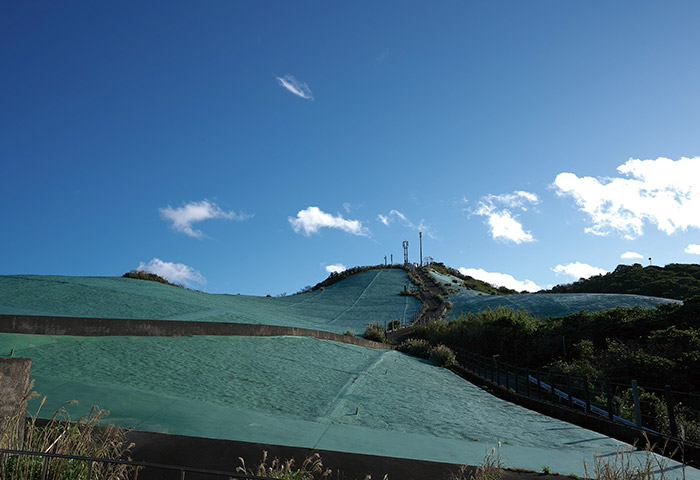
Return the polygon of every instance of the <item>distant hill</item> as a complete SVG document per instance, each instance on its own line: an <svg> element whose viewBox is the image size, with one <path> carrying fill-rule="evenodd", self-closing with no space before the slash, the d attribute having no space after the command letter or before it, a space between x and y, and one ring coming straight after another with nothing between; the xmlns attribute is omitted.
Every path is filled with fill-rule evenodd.
<svg viewBox="0 0 700 480"><path fill-rule="evenodd" d="M644 267L640 264L636 263L632 265L618 265L613 272L579 280L571 284L558 285L549 290L541 293L615 293L644 295L681 300L685 300L695 296L700 296L700 264L670 264L664 267L652 266Z"/></svg>

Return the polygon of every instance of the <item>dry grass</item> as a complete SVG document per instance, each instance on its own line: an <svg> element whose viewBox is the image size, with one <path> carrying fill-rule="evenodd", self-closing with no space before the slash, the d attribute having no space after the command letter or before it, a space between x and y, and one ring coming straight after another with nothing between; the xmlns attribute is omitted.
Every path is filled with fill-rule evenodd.
<svg viewBox="0 0 700 480"><path fill-rule="evenodd" d="M98 428L98 422L107 415L108 411L93 407L89 414L82 416L75 422L71 422L66 406L77 403L73 401L64 403L54 414L46 425L37 425L37 418L46 400L44 396L37 411L26 424L24 438L19 438L16 426L26 421L26 411L17 411L11 420L0 433L0 447L38 452L106 458L124 458L133 444L128 444L123 430L113 425ZM133 475L134 467L94 462L91 469L91 477L88 479L88 463L83 461L54 458L45 463L44 457L5 454L0 457L0 478L9 480L14 479L28 480L41 478L43 469L46 468L46 478L50 480L85 480L100 479L121 480ZM36 393L31 391L31 383L24 398L29 399L36 397Z"/></svg>
<svg viewBox="0 0 700 480"><path fill-rule="evenodd" d="M586 478L592 478L596 480L664 480L668 478L666 472L668 467L669 459L654 453L657 447L646 440L645 455L641 458L632 454L637 450L634 446L625 448L619 447L614 456L604 456L595 455L590 472L587 464L584 459L584 469ZM682 478L685 479L685 466L682 462Z"/></svg>
<svg viewBox="0 0 700 480"><path fill-rule="evenodd" d="M471 468L467 465L463 465L459 470L457 474L452 474L451 480L501 480L503 477L504 467L500 449L501 443L499 442L498 447L492 447L490 451L487 445L483 462L479 465Z"/></svg>
<svg viewBox="0 0 700 480"><path fill-rule="evenodd" d="M306 458L299 468L295 467L293 459L283 461L275 458L270 461L268 457L267 451L264 451L262 460L255 468L247 468L244 459L239 457L242 466L236 467L236 472L250 475L267 476L278 478L285 480L314 480L319 474L321 479L328 478L332 472L330 469L324 469L320 455L316 453Z"/></svg>

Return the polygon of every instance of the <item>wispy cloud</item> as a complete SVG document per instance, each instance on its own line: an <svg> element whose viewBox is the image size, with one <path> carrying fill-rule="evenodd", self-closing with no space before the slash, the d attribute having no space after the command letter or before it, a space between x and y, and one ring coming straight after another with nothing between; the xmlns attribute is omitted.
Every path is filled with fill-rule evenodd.
<svg viewBox="0 0 700 480"><path fill-rule="evenodd" d="M302 232L306 237L318 232L320 228L335 228L359 236L369 236L369 230L363 226L361 222L357 220L348 220L339 214L335 216L325 212L315 206L311 206L298 212L296 217L288 217L289 222L296 233Z"/></svg>
<svg viewBox="0 0 700 480"><path fill-rule="evenodd" d="M306 83L298 81L294 76L288 74L283 77L276 77L278 84L293 94L303 99L313 101L314 99L313 95L310 89Z"/></svg>
<svg viewBox="0 0 700 480"><path fill-rule="evenodd" d="M207 200L203 200L198 202L190 202L179 208L173 208L169 205L158 210L163 218L172 222L171 228L192 237L198 238L202 238L204 234L199 230L193 229L193 224L206 220L213 219L244 220L251 218L251 215L239 214L232 211L227 212L223 210L216 204Z"/></svg>
<svg viewBox="0 0 700 480"><path fill-rule="evenodd" d="M462 267L457 270L464 275L470 276L476 279L484 281L496 287L504 287L518 291L524 291L533 292L541 290L541 287L532 281L527 279L523 281L517 280L511 275L503 273L493 272L489 272L479 268L466 268Z"/></svg>
<svg viewBox="0 0 700 480"><path fill-rule="evenodd" d="M531 206L539 203L539 199L536 194L524 191L516 191L512 193L497 195L489 195L482 197L476 208L469 211L473 214L486 217L492 239L509 241L517 244L531 242L535 240L533 236L529 231L525 231L522 225L511 210L527 211Z"/></svg>
<svg viewBox="0 0 700 480"><path fill-rule="evenodd" d="M207 279L198 271L187 265L180 263L175 263L163 261L158 258L154 258L147 263L140 262L137 269L157 274L171 282L189 285L193 282L199 284L205 284Z"/></svg>
<svg viewBox="0 0 700 480"><path fill-rule="evenodd" d="M340 263L336 264L326 265L325 270L329 273L338 273L342 272L346 270L346 266Z"/></svg>
<svg viewBox="0 0 700 480"><path fill-rule="evenodd" d="M557 175L553 185L559 195L572 197L581 211L585 212L591 220L591 226L585 228L585 232L603 236L615 231L631 240L643 234L644 223L649 222L656 225L658 229L670 235L678 230L684 231L692 227L700 229L700 157L688 158L684 157L677 161L662 157L653 160L630 159L618 167L617 171L628 178L607 178L579 177L572 173L564 172Z"/></svg>
<svg viewBox="0 0 700 480"><path fill-rule="evenodd" d="M620 258L625 259L642 259L643 257L644 256L636 252L628 251L621 254Z"/></svg>
<svg viewBox="0 0 700 480"><path fill-rule="evenodd" d="M386 216L379 213L377 218L383 225L388 226L396 220L397 220L403 225L413 230L422 232L430 238L433 239L437 239L431 227L425 223L424 219L422 219L416 224L407 218L404 214L397 210L393 209Z"/></svg>
<svg viewBox="0 0 700 480"><path fill-rule="evenodd" d="M700 255L700 245L698 244L690 244L685 248L684 252L690 254L695 254Z"/></svg>
<svg viewBox="0 0 700 480"><path fill-rule="evenodd" d="M589 264L578 262L571 263L564 265L560 264L550 269L558 274L564 274L569 275L577 279L584 278L588 278L595 275L600 275L608 273L607 271L601 268L589 265Z"/></svg>

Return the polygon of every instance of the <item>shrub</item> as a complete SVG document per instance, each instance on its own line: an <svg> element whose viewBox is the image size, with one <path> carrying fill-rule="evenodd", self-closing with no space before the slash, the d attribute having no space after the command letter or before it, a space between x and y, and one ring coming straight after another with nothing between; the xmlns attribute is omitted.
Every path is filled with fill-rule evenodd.
<svg viewBox="0 0 700 480"><path fill-rule="evenodd" d="M431 350L431 346L426 340L422 339L416 339L410 338L401 343L398 347L399 351L407 354L426 359L430 357Z"/></svg>
<svg viewBox="0 0 700 480"><path fill-rule="evenodd" d="M184 288L184 286L179 284L172 283L168 281L164 278L154 273L149 272L141 270L132 270L121 276L124 278L130 278L144 280L153 281L164 284L181 288Z"/></svg>
<svg viewBox="0 0 700 480"><path fill-rule="evenodd" d="M366 329L363 335L363 337L369 340L385 343L387 339L385 330L383 326L378 323L374 322L367 325Z"/></svg>
<svg viewBox="0 0 700 480"><path fill-rule="evenodd" d="M454 352L448 347L444 345L440 344L433 348L430 352L430 360L436 365L442 367L447 367L452 365L456 363L456 358Z"/></svg>

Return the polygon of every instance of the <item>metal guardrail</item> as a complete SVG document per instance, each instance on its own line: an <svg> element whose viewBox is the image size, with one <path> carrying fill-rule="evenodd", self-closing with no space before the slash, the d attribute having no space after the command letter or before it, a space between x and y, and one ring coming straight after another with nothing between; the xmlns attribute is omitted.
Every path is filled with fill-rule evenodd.
<svg viewBox="0 0 700 480"><path fill-rule="evenodd" d="M239 480L283 480L277 477L259 476L233 472L215 470L193 467L178 466L148 462L140 462L127 460L104 458L52 453L10 449L0 449L0 469L4 464L4 455L20 455L44 457L44 462L42 469L41 480L46 480L48 471L48 465L50 460L56 458L83 461L88 463L88 479L92 479L92 471L93 463L102 463L122 465L126 465L136 467L134 476L134 480L138 480L138 475L140 470L148 468L180 472L179 480L185 480L187 473L193 473Z"/></svg>
<svg viewBox="0 0 700 480"><path fill-rule="evenodd" d="M676 406L690 407L690 411L700 420L700 411L692 408L700 399L700 395L672 391L668 385L663 389L654 389L640 386L633 380L629 384L614 383L607 380L589 381L588 377L577 377L533 370L511 365L498 361L497 357L486 357L458 348L453 348L459 364L464 368L479 376L497 385L537 400L563 405L577 409L588 415L603 418L669 438L679 439L679 430L676 424ZM665 408L669 431L659 432L643 414L642 408L644 401L639 398L642 391L655 393ZM631 396L634 418L624 418L614 403L612 385L619 389L631 391ZM679 403L676 398L683 398L687 403ZM691 441L684 440L684 442L695 443Z"/></svg>

